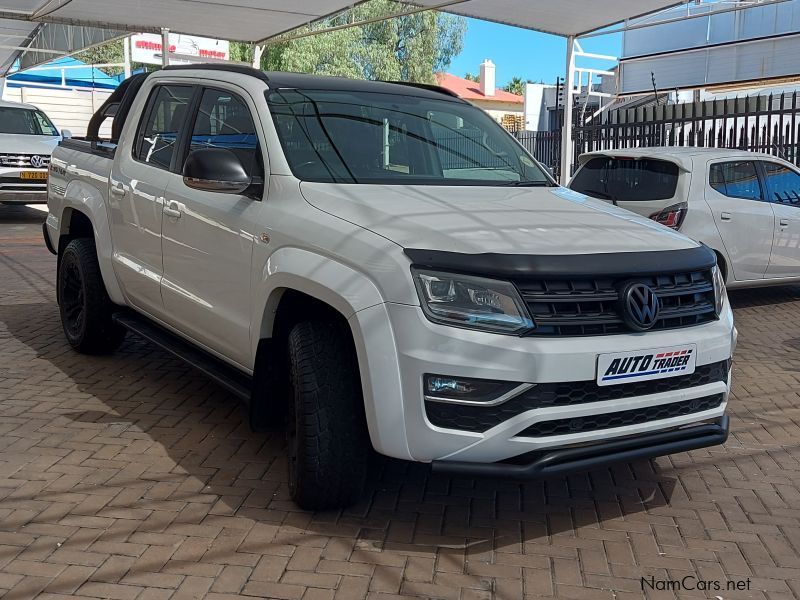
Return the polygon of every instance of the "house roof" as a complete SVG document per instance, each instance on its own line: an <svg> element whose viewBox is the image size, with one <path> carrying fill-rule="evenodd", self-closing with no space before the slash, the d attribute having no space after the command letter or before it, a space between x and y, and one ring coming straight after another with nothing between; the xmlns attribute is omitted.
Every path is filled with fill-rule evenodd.
<svg viewBox="0 0 800 600"><path fill-rule="evenodd" d="M507 103L512 104L524 104L524 99L522 95L513 94L501 89L497 88L494 96L487 96L481 92L479 83L447 73L437 73L436 77L438 85L456 94L463 99L473 101L490 101Z"/></svg>

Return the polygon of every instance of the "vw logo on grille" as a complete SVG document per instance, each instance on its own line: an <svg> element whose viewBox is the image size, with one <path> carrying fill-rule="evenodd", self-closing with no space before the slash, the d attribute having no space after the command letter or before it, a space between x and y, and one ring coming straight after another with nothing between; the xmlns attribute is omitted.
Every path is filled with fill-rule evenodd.
<svg viewBox="0 0 800 600"><path fill-rule="evenodd" d="M36 168L40 168L44 167L45 160L42 156L36 155L30 156L30 163L32 167Z"/></svg>
<svg viewBox="0 0 800 600"><path fill-rule="evenodd" d="M642 283L632 282L624 287L621 294L623 319L630 328L639 331L645 331L651 329L657 321L660 307L660 302L654 291L648 286Z"/></svg>

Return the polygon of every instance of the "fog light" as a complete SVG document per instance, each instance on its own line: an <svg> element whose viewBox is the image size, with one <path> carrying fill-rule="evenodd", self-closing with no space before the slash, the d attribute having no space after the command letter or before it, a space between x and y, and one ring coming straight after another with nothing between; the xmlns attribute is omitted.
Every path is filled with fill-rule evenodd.
<svg viewBox="0 0 800 600"><path fill-rule="evenodd" d="M503 402L533 386L533 384L523 384L515 382L509 382L448 376L443 375L425 374L424 379L424 395L425 401L491 405Z"/></svg>

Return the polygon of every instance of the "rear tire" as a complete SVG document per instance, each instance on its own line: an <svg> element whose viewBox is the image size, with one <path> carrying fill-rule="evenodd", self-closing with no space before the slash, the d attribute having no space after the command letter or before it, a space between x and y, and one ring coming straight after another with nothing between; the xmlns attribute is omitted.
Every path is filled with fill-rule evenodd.
<svg viewBox="0 0 800 600"><path fill-rule="evenodd" d="M106 291L99 268L94 240L87 238L78 238L70 241L65 247L59 260L58 283L58 297L63 330L70 345L79 352L89 354L104 354L112 352L118 348L125 336L125 330L113 322L112 317L114 306Z"/></svg>
<svg viewBox="0 0 800 600"><path fill-rule="evenodd" d="M359 371L350 333L343 325L333 322L302 322L293 327L288 339L290 380L292 396L287 417L287 435L290 495L297 505L306 510L314 510L345 507L357 501L363 490L371 451L365 418Z"/></svg>

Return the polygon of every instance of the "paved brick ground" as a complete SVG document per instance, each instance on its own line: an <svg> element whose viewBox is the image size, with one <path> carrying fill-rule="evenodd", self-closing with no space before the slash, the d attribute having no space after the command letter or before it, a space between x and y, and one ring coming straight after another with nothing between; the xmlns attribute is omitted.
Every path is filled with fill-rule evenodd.
<svg viewBox="0 0 800 600"><path fill-rule="evenodd" d="M250 433L243 421L243 411L226 393L174 360L138 341L129 341L115 356L92 358L72 353L62 339L53 290L54 260L40 242L41 211L0 206L0 596L6 599L85 597L127 600L250 597L325 599L441 598L458 600L543 598L610 599L702 597L777 599L800 597L800 416L798 397L800 369L800 287L733 294L740 337L732 401L733 435L725 447L632 464L565 479L521 485L430 477L422 466L388 462L377 469L363 502L349 511L313 514L299 511L288 501L281 436ZM722 584L722 591L642 591L641 577L678 581L686 575ZM729 592L724 586L749 580L750 591Z"/></svg>

